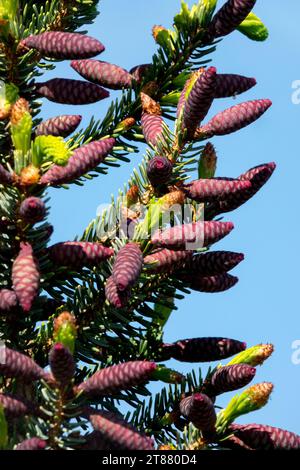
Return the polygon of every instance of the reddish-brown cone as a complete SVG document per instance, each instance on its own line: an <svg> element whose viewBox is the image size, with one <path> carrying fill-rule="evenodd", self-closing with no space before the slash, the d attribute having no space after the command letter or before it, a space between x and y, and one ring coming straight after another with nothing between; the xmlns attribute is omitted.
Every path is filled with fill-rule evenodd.
<svg viewBox="0 0 300 470"><path fill-rule="evenodd" d="M202 338L196 338L180 340L171 344L163 344L162 349L165 358L172 358L184 362L206 362L219 361L234 355L246 349L246 343L231 339L219 337L206 337Z"/></svg>
<svg viewBox="0 0 300 470"><path fill-rule="evenodd" d="M13 263L12 272L13 287L19 302L25 312L29 312L38 292L40 280L40 274L37 260L36 259L33 254L33 250L30 244L21 242L20 247L20 251Z"/></svg>
<svg viewBox="0 0 300 470"><path fill-rule="evenodd" d="M16 446L15 450L24 451L36 451L45 450L47 443L46 441L41 439L41 438L34 437L25 440L21 442Z"/></svg>
<svg viewBox="0 0 300 470"><path fill-rule="evenodd" d="M238 179L244 181L251 181L251 187L247 189L242 190L233 195L228 195L225 200L215 202L210 206L208 208L206 213L209 218L217 215L222 213L229 212L236 209L245 203L250 199L264 186L271 176L276 168L276 165L273 161L272 163L264 164L255 167L249 170L245 173L241 175Z"/></svg>
<svg viewBox="0 0 300 470"><path fill-rule="evenodd" d="M41 379L44 379L48 377L48 374L33 360L29 357L21 353L11 349L6 346L3 351L4 357L4 362L0 362L0 372L4 377L11 378L15 377L16 378L23 382L29 382Z"/></svg>
<svg viewBox="0 0 300 470"><path fill-rule="evenodd" d="M122 68L116 65L101 61L95 60L73 60L71 63L72 68L78 72L82 77L92 82L106 87L112 89L118 90L124 88L130 88L133 82L131 74Z"/></svg>
<svg viewBox="0 0 300 470"><path fill-rule="evenodd" d="M143 111L141 120L142 130L144 136L147 143L150 145L156 146L158 142L162 137L163 127L164 120L163 120L162 116L155 114L151 114Z"/></svg>
<svg viewBox="0 0 300 470"><path fill-rule="evenodd" d="M81 105L94 103L109 97L109 92L103 88L95 84L78 80L59 78L55 78L43 83L38 83L35 85L36 89L36 93L40 96L57 103L73 105Z"/></svg>
<svg viewBox="0 0 300 470"><path fill-rule="evenodd" d="M66 348L62 343L56 343L51 349L49 355L49 362L52 373L59 387L63 388L70 384L75 372L75 362L73 357L68 348Z"/></svg>
<svg viewBox="0 0 300 470"><path fill-rule="evenodd" d="M138 244L134 243L129 243L122 247L119 251L116 257L113 267L112 272L112 276L115 283L119 291L123 291L126 290L137 282L142 269L143 261L143 256L140 248Z"/></svg>
<svg viewBox="0 0 300 470"><path fill-rule="evenodd" d="M230 233L234 226L231 222L207 221L198 221L200 222L186 224L165 229L166 230L159 230L154 233L151 240L154 245L174 249L184 249L189 248L189 245L197 245L197 247L203 247L215 243Z"/></svg>
<svg viewBox="0 0 300 470"><path fill-rule="evenodd" d="M203 72L202 72L192 88L187 98L184 106L182 124L183 129L188 129L188 134L192 136L200 122L205 118L212 104L215 95L216 79L216 67L210 67Z"/></svg>
<svg viewBox="0 0 300 470"><path fill-rule="evenodd" d="M187 196L188 197L198 202L208 202L212 201L216 199L223 199L227 197L243 190L251 188L251 182L248 180L236 180L217 178L211 178L207 179L201 179L193 181L189 183L184 186L184 190Z"/></svg>
<svg viewBox="0 0 300 470"><path fill-rule="evenodd" d="M236 364L234 365L221 367L213 374L211 378L209 390L210 394L214 395L218 395L227 392L236 390L241 388L247 385L251 382L254 377L256 373L256 369L246 364Z"/></svg>
<svg viewBox="0 0 300 470"><path fill-rule="evenodd" d="M120 292L117 287L112 276L107 279L105 287L105 295L108 302L116 308L120 308L125 307L128 302L130 293L131 292L127 291Z"/></svg>
<svg viewBox="0 0 300 470"><path fill-rule="evenodd" d="M41 221L45 218L46 210L45 203L41 199L37 197L32 196L25 199L21 204L19 210L19 214L22 219L27 223L33 224Z"/></svg>
<svg viewBox="0 0 300 470"><path fill-rule="evenodd" d="M144 264L147 265L147 270L158 273L162 273L166 272L170 273L176 270L181 268L185 263L189 263L193 255L193 251L184 251L164 249L160 249L148 255L144 259Z"/></svg>
<svg viewBox="0 0 300 470"><path fill-rule="evenodd" d="M37 408L34 403L31 402L20 397L15 396L7 394L0 394L0 404L3 408L6 418L18 418L27 415L34 415L39 414Z"/></svg>
<svg viewBox="0 0 300 470"><path fill-rule="evenodd" d="M228 0L217 12L214 16L209 27L208 35L212 38L218 38L229 34L235 30L244 20L252 10L257 0Z"/></svg>
<svg viewBox="0 0 300 470"><path fill-rule="evenodd" d="M200 128L199 132L203 134L207 138L214 136L220 136L229 134L237 131L249 125L261 117L268 109L272 104L271 100L267 99L260 99L242 103L229 108L213 117L207 124Z"/></svg>
<svg viewBox="0 0 300 470"><path fill-rule="evenodd" d="M22 42L22 46L36 49L44 56L53 58L66 60L73 59L81 59L93 57L99 54L105 50L105 48L101 42L94 38L83 34L57 31L49 31L51 32L46 32L36 35L32 35L26 38Z"/></svg>
<svg viewBox="0 0 300 470"><path fill-rule="evenodd" d="M141 433L122 419L120 416L108 411L100 411L94 414L90 414L90 421L94 429L102 435L104 439L110 442L114 446L121 450L154 450L154 445L151 438Z"/></svg>
<svg viewBox="0 0 300 470"><path fill-rule="evenodd" d="M216 418L216 413L212 402L209 397L204 394L196 393L192 395L183 399L180 403L180 408L181 414L191 422L192 422L195 427L199 429L203 432L214 432L215 428Z"/></svg>
<svg viewBox="0 0 300 470"><path fill-rule="evenodd" d="M223 292L230 289L236 285L238 281L238 278L227 273L217 275L213 276L202 277L200 276L196 276L192 274L187 274L182 277L189 284L190 288L196 291L208 293L214 293Z"/></svg>
<svg viewBox="0 0 300 470"><path fill-rule="evenodd" d="M0 184L2 184L4 185L13 183L14 179L12 174L9 172L0 164Z"/></svg>
<svg viewBox="0 0 300 470"><path fill-rule="evenodd" d="M95 395L103 395L116 393L122 390L148 382L151 378L152 374L156 368L156 364L154 362L142 361L131 361L105 368L97 372L84 382L80 384L78 388L85 393Z"/></svg>
<svg viewBox="0 0 300 470"><path fill-rule="evenodd" d="M254 424L242 425L234 424L229 427L241 441L255 450L300 450L300 436L288 431L278 428L266 425Z"/></svg>
<svg viewBox="0 0 300 470"><path fill-rule="evenodd" d="M95 242L70 242L61 242L49 247L49 256L53 263L62 266L67 266L75 268L92 265L97 265L101 262L106 260L114 254L114 251L110 248L106 247L99 243Z"/></svg>
<svg viewBox="0 0 300 470"><path fill-rule="evenodd" d="M7 289L1 289L0 292L0 312L8 312L10 311L18 305L17 297L14 291Z"/></svg>
<svg viewBox="0 0 300 470"><path fill-rule="evenodd" d="M216 78L215 98L224 98L238 95L242 93L247 91L256 85L256 79L238 75L234 74L218 74Z"/></svg>
<svg viewBox="0 0 300 470"><path fill-rule="evenodd" d="M228 251L210 251L205 253L196 255L190 258L186 264L187 274L199 275L203 276L213 276L228 272L237 266L240 262L244 260L244 255L241 253L236 253Z"/></svg>
<svg viewBox="0 0 300 470"><path fill-rule="evenodd" d="M50 135L54 136L67 137L74 132L81 122L83 116L79 115L62 115L60 116L54 117L40 123L35 131L35 136L46 135Z"/></svg>
<svg viewBox="0 0 300 470"><path fill-rule="evenodd" d="M167 183L170 179L172 175L173 165L171 161L167 157L155 156L148 162L147 167L147 175L152 186L155 186Z"/></svg>
<svg viewBox="0 0 300 470"><path fill-rule="evenodd" d="M71 157L70 157L66 166L53 165L40 179L40 184L44 184L59 185L68 183L84 175L95 168L101 163L102 163L115 144L115 138L106 138L100 141L94 141L83 146L75 150Z"/></svg>

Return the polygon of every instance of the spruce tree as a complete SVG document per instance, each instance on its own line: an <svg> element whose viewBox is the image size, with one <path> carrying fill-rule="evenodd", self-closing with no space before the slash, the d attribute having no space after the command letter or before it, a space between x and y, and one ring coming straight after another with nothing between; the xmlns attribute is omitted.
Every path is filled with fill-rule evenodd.
<svg viewBox="0 0 300 470"><path fill-rule="evenodd" d="M242 102L218 114L208 122L205 117L217 98L237 96L255 86L255 79L233 74L220 74L208 62L220 39L236 30L254 40L265 40L269 32L252 10L256 0L229 0L218 10L217 0L201 0L190 9L184 1L171 29L154 25L153 36L158 48L149 63L135 66L129 71L100 59L104 48L100 38L89 37L81 28L93 22L98 14L98 0L0 0L0 78L2 82L0 133L0 337L5 345L1 349L0 372L0 445L2 449L30 450L53 449L119 449L123 450L180 449L189 450L217 448L250 449L300 449L300 436L261 424L240 425L236 421L240 416L266 405L273 388L271 383L252 383L256 370L273 352L273 345L261 344L247 348L242 340L218 337L180 339L171 345L164 342L164 329L177 301L184 298L191 290L207 293L221 292L234 286L239 280L229 272L243 260L243 254L217 250L212 245L229 234L233 227L226 214L250 200L267 181L275 169L275 163L259 164L237 177L216 177L217 158L214 146L208 139L237 131L258 119L272 105L268 98ZM50 209L48 187L64 189L75 184L84 187L92 178L104 176L129 161L129 153L138 152L141 141L148 144L146 154L110 207L102 213L74 241L64 240L53 245L49 239L54 229L47 220ZM98 120L93 118L86 128L80 128L81 115L59 115L41 121L41 97L62 104L84 105L106 99L111 95L113 99L105 115ZM215 362L206 373L198 368L185 376L167 366L170 359L188 363ZM57 60L68 60L79 77L47 79L47 71L55 68ZM218 411L218 395L242 388L224 408ZM154 397L149 388L153 380L160 384L160 391Z"/></svg>

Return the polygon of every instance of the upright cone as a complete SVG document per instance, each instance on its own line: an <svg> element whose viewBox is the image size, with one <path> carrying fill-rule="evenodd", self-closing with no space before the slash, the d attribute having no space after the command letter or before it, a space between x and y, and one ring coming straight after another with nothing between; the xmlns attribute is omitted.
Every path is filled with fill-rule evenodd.
<svg viewBox="0 0 300 470"><path fill-rule="evenodd" d="M25 312L29 312L38 293L40 278L40 274L37 260L36 259L33 254L33 250L30 244L21 242L20 247L20 251L17 257L13 263L12 272L12 278L14 291L15 291L19 302Z"/></svg>

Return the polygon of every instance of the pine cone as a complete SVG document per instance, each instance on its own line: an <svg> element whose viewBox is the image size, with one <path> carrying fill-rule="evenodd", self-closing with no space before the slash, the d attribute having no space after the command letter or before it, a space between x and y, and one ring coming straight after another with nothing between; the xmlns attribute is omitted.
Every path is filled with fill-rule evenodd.
<svg viewBox="0 0 300 470"><path fill-rule="evenodd" d="M54 117L40 123L35 131L35 136L46 135L50 135L60 137L67 137L74 132L81 122L83 116L77 115L62 115L60 116Z"/></svg>
<svg viewBox="0 0 300 470"><path fill-rule="evenodd" d="M38 415L39 413L34 403L31 402L20 397L15 396L7 394L0 394L0 404L3 408L6 418L18 418L27 415Z"/></svg>
<svg viewBox="0 0 300 470"><path fill-rule="evenodd" d="M200 247L207 246L217 242L230 233L234 226L231 222L207 221L202 221L194 223L186 224L165 229L164 231L159 230L154 233L151 240L154 245L175 249L182 249L186 248L186 244L196 244Z"/></svg>
<svg viewBox="0 0 300 470"><path fill-rule="evenodd" d="M147 169L147 175L152 186L155 186L167 183L170 179L172 175L173 166L171 162L168 158L159 156L155 156L148 162Z"/></svg>
<svg viewBox="0 0 300 470"><path fill-rule="evenodd" d="M204 277L209 276L215 276L229 271L236 267L240 262L244 260L244 255L240 253L236 253L228 251L212 251L201 254L198 254L190 258L186 264L186 269L188 274L190 273L193 275L198 274Z"/></svg>
<svg viewBox="0 0 300 470"><path fill-rule="evenodd" d="M40 198L31 196L25 199L21 204L19 210L19 214L22 219L27 223L33 224L41 221L44 219L46 212L46 208L44 202Z"/></svg>
<svg viewBox="0 0 300 470"><path fill-rule="evenodd" d="M232 339L217 337L215 338L206 337L202 338L196 338L180 340L171 344L163 344L162 350L166 357L173 358L182 362L207 362L218 361L234 355L246 349L246 343L245 343Z"/></svg>
<svg viewBox="0 0 300 470"><path fill-rule="evenodd" d="M225 273L214 276L202 277L201 276L197 277L188 274L182 277L190 286L190 288L196 291L208 293L216 293L223 292L230 289L236 285L238 281L238 277Z"/></svg>
<svg viewBox="0 0 300 470"><path fill-rule="evenodd" d="M114 254L114 251L110 248L106 247L99 243L87 242L63 242L52 245L49 249L49 256L53 263L74 268L79 268L84 266L97 265L101 262L106 260Z"/></svg>
<svg viewBox="0 0 300 470"><path fill-rule="evenodd" d="M251 182L248 180L235 180L216 178L212 178L208 179L201 179L193 181L189 183L184 186L184 190L187 197L198 202L208 202L212 201L216 199L223 199L236 193L251 188Z"/></svg>
<svg viewBox="0 0 300 470"><path fill-rule="evenodd" d="M246 102L236 105L214 116L207 124L200 128L200 133L206 137L226 135L237 131L251 124L262 116L272 104L271 100L267 99L260 99Z"/></svg>
<svg viewBox="0 0 300 470"><path fill-rule="evenodd" d="M72 156L70 157L66 166L53 165L40 179L40 184L44 184L59 185L68 183L82 176L92 170L103 162L108 153L110 153L115 143L115 138L107 138L100 141L94 141L75 150Z"/></svg>
<svg viewBox="0 0 300 470"><path fill-rule="evenodd" d="M5 377L13 378L14 377L18 379L23 382L30 382L35 380L44 379L48 379L48 374L33 360L29 357L5 346L4 351L4 361L0 363L0 373Z"/></svg>
<svg viewBox="0 0 300 470"><path fill-rule="evenodd" d="M188 130L189 136L193 136L198 124L205 118L212 104L215 95L216 79L216 67L210 67L203 72L201 72L199 77L193 86L185 102L183 113L182 128Z"/></svg>
<svg viewBox="0 0 300 470"><path fill-rule="evenodd" d="M247 189L247 188L233 195L228 195L225 200L221 201L214 202L211 206L209 206L206 213L209 218L218 215L218 214L232 211L236 209L245 203L250 199L264 186L271 176L276 168L276 164L272 162L267 164L260 165L253 168L241 175L238 179L244 181L251 181L251 187Z"/></svg>
<svg viewBox="0 0 300 470"><path fill-rule="evenodd" d="M185 263L189 264L189 260L192 258L193 252L191 251L177 251L165 249L161 249L152 253L148 255L144 258L144 264L147 265L147 270L158 273L170 273L181 268Z"/></svg>
<svg viewBox="0 0 300 470"><path fill-rule="evenodd" d="M47 98L49 100L57 103L73 105L81 105L94 103L109 97L109 92L103 88L95 84L90 83L78 80L59 78L55 78L45 82L36 84L36 92L39 96Z"/></svg>
<svg viewBox="0 0 300 470"><path fill-rule="evenodd" d="M13 175L9 172L0 164L0 184L6 185L7 184L12 184L14 180Z"/></svg>
<svg viewBox="0 0 300 470"><path fill-rule="evenodd" d="M92 82L106 87L110 89L119 90L124 88L126 89L132 87L133 78L129 72L118 66L106 62L95 60L73 60L71 63L72 68L78 72L82 77Z"/></svg>
<svg viewBox="0 0 300 470"><path fill-rule="evenodd" d="M211 23L209 27L208 35L213 38L218 38L229 34L235 30L244 20L252 10L257 0L228 0L223 6L214 16Z"/></svg>
<svg viewBox="0 0 300 470"><path fill-rule="evenodd" d="M15 308L18 304L17 297L14 291L7 289L1 289L0 292L0 311L3 312L8 312Z"/></svg>
<svg viewBox="0 0 300 470"><path fill-rule="evenodd" d="M79 389L87 394L98 395L108 395L113 394L131 387L146 383L150 380L152 375L156 368L156 364L154 362L140 361L131 361L105 368L97 372L84 382L79 385Z"/></svg>
<svg viewBox="0 0 300 470"><path fill-rule="evenodd" d="M120 416L108 411L101 411L90 415L90 421L94 429L102 435L104 439L110 442L114 446L121 450L153 450L154 447L152 439L141 433L122 419Z"/></svg>
<svg viewBox="0 0 300 470"><path fill-rule="evenodd" d="M216 78L215 98L223 98L230 97L238 95L247 91L256 85L256 79L238 75L234 74L218 74Z"/></svg>
<svg viewBox="0 0 300 470"><path fill-rule="evenodd" d="M25 312L29 312L31 308L32 304L38 293L40 278L40 274L37 260L35 259L31 245L28 243L20 243L20 251L16 259L14 260L12 270L12 275L13 287L19 302Z"/></svg>
<svg viewBox="0 0 300 470"><path fill-rule="evenodd" d="M105 287L105 294L106 298L110 304L111 304L116 308L122 308L126 306L128 302L130 293L128 291L124 291L122 292L118 291L117 287L112 276L107 279Z"/></svg>
<svg viewBox="0 0 300 470"><path fill-rule="evenodd" d="M126 290L137 282L142 269L143 263L143 256L139 246L135 243L128 243L121 248L117 254L113 267L112 272L112 276L118 290L122 291Z"/></svg>
<svg viewBox="0 0 300 470"><path fill-rule="evenodd" d="M278 428L265 425L255 424L241 425L233 424L230 428L234 433L234 435L243 441L247 445L256 450L300 450L300 437L294 433Z"/></svg>
<svg viewBox="0 0 300 470"><path fill-rule="evenodd" d="M147 144L155 147L160 139L162 138L163 126L164 121L162 116L154 114L143 112L141 119L142 131Z"/></svg>
<svg viewBox="0 0 300 470"><path fill-rule="evenodd" d="M105 50L105 47L96 39L86 35L75 33L55 31L46 32L36 35L32 35L26 38L22 42L22 46L29 48L33 48L40 52L44 56L50 57L56 59L61 59L65 60L74 59L81 59L93 57L99 54Z"/></svg>
<svg viewBox="0 0 300 470"><path fill-rule="evenodd" d="M211 383L209 388L210 394L213 394L215 396L227 392L236 390L241 388L249 384L255 376L256 372L255 368L245 364L235 364L237 365L226 366L218 368L211 378Z"/></svg>
<svg viewBox="0 0 300 470"><path fill-rule="evenodd" d="M66 348L62 343L56 343L50 351L49 356L49 362L52 373L56 381L62 389L63 388L70 384L75 372L75 364L74 359L68 348Z"/></svg>
<svg viewBox="0 0 300 470"><path fill-rule="evenodd" d="M216 413L212 402L209 397L200 393L196 393L192 395L183 399L180 403L180 410L181 414L187 418L195 427L199 429L203 432L208 432L210 433L215 431L216 417Z"/></svg>
<svg viewBox="0 0 300 470"><path fill-rule="evenodd" d="M24 451L32 451L30 450L37 451L43 450L45 449L47 445L46 441L36 437L34 437L25 440L21 442L16 446L15 450Z"/></svg>

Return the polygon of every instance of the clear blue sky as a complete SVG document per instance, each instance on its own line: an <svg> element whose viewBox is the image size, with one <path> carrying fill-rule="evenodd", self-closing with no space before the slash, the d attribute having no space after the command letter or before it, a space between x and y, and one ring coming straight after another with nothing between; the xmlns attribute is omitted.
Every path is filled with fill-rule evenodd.
<svg viewBox="0 0 300 470"><path fill-rule="evenodd" d="M265 20L270 30L270 39L264 43L255 43L235 32L220 44L212 59L219 72L243 74L256 77L258 85L235 102L257 98L272 98L273 106L264 117L252 126L232 135L214 139L219 158L218 176L236 176L254 165L275 160L278 166L272 179L257 196L246 205L226 217L237 227L230 236L218 244L217 248L244 252L247 258L234 272L241 278L238 286L224 294L193 294L178 304L179 309L170 319L166 333L166 341L195 336L226 336L247 341L249 346L262 342L273 342L276 348L274 355L257 373L256 381L272 381L275 385L274 393L267 407L240 420L240 422L258 422L282 427L300 433L299 411L300 366L292 363L292 342L300 338L298 296L299 290L298 250L299 232L298 209L297 205L300 163L299 158L300 107L292 104L292 82L300 78L299 27L300 3L289 0L283 2L258 0L255 12ZM129 68L137 64L150 61L156 46L151 36L151 28L155 23L169 27L180 5L179 0L133 0L126 2L119 0L102 0L100 5L101 13L95 24L89 27L89 33L99 38L107 47L101 59ZM141 158L142 154L133 156L130 164L124 164L121 169L111 169L108 175L86 183L85 190L73 186L69 191L51 190L52 201L51 220L55 227L53 241L68 240L79 234L95 215L97 206L101 203L109 201L111 193L117 194L118 187L125 181ZM48 117L60 114L79 112L79 108L57 105L45 101L43 116ZM101 119L109 103L104 102L80 108L86 123L92 114ZM49 78L55 76L79 78L66 62L58 65L56 71L48 74ZM221 100L214 106L212 113L235 104L230 100ZM189 371L191 366L179 364L178 369ZM223 396L219 403L225 405L230 395Z"/></svg>

